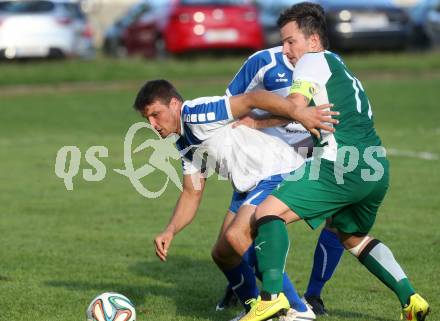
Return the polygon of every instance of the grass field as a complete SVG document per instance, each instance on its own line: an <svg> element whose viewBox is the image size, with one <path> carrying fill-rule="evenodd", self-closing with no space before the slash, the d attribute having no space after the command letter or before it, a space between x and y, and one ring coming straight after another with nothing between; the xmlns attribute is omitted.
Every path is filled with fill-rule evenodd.
<svg viewBox="0 0 440 321"><path fill-rule="evenodd" d="M128 179L112 171L123 166L123 139L130 124L141 120L131 107L136 91L145 78L166 77L175 81L186 98L222 94L229 80L241 64L241 57L217 60L153 62L100 60L96 62L61 62L0 65L0 251L0 321L56 321L85 320L85 308L94 296L105 291L121 292L133 300L137 306L138 320L230 320L238 311L216 313L213 309L226 281L210 260L210 251L230 198L231 190L227 182L210 179L198 216L192 225L175 238L166 263L161 263L154 255L152 240L167 223L179 191L171 184L164 195L154 200L144 198L135 191ZM440 321L440 231L440 199L438 192L440 184L440 112L438 108L440 97L440 54L390 56L354 56L346 59L362 81L372 103L377 129L390 153L392 176L391 188L372 233L391 247L419 292L429 300L434 310L429 320ZM323 294L331 316L319 318L324 321L375 321L398 320L400 311L398 301L390 291L372 277L350 255L345 254L339 268ZM77 145L84 154L91 145L105 145L110 155L102 160L108 170L105 179L99 182L86 182L82 177L82 169L91 167L82 160L81 170L74 180L74 191L68 191L54 172L55 159L58 149L65 145ZM300 223L289 226L292 244L287 269L301 294L307 284L317 234ZM148 186L157 187L166 180L162 174L155 172L143 180Z"/></svg>

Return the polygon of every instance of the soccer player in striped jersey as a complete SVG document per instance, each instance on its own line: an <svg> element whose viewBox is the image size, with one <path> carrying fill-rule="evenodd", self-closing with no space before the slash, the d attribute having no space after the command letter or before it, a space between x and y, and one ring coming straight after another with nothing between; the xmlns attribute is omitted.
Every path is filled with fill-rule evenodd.
<svg viewBox="0 0 440 321"><path fill-rule="evenodd" d="M249 302L252 307L242 321L261 321L269 319L289 307L289 303L282 291L284 266L289 248L289 241L285 224L305 220L312 229L316 228L328 218L332 218L331 227L335 228L345 248L359 260L370 272L395 293L402 307L402 314L406 320L423 321L430 312L429 305L414 289L405 273L387 246L369 234L389 185L389 164L381 141L374 128L371 105L360 82L337 55L325 49L327 45L325 15L321 6L307 2L294 5L281 14L278 21L283 43L283 52L295 67L293 82L288 99L303 107L311 103L320 104L331 101L340 113L340 123L336 126L336 132L321 131L321 137L315 140L315 146L319 147L313 161L305 163L297 172L303 172L302 177L289 177L257 207L255 217L257 229L256 248L258 267L263 276L261 296L257 300ZM252 241L240 239L240 243L232 241L231 244L238 253L244 253Z"/></svg>
<svg viewBox="0 0 440 321"><path fill-rule="evenodd" d="M250 56L240 69L228 86L226 93L230 95L236 95L260 89L267 90L286 98L289 94L294 74L294 68L282 51L282 46L260 51ZM327 313L321 298L321 292L326 282L330 279L338 264L343 253L344 249L336 234L336 230L331 229L328 223L321 232L315 250L313 266L307 289L303 297L317 315L322 315ZM313 146L313 142L309 132L299 123L279 117L275 117L263 110L253 109L249 116L238 122L259 129L268 134L281 139L288 144L296 148ZM291 305L294 304L295 310L304 311L305 307L294 301L294 297L286 294ZM225 220L232 220L232 213L228 213Z"/></svg>
<svg viewBox="0 0 440 321"><path fill-rule="evenodd" d="M180 135L175 147L183 153L183 190L180 196L171 219L165 230L155 238L156 253L161 260L166 260L169 247L174 236L193 220L201 199L206 178L201 174L214 169L222 176L230 180L236 192L233 202L253 206L240 206L234 220L228 224L223 224L213 254L215 261L234 288L242 303L257 296L257 289L253 270L230 246L231 239L237 240L245 234L250 237L251 230L249 220L257 204L263 200L277 185L282 179L282 175L294 170L303 164L304 159L281 140L244 126L232 127L234 120L246 114L255 106L285 117L296 119L313 131L317 128L332 130L328 122L337 123L329 117L337 113L324 110L330 105L299 109L287 100L266 91L259 91L231 97L205 97L184 101L172 85L164 80L149 81L142 87L137 96L134 105L159 133L163 138L173 134Z"/></svg>

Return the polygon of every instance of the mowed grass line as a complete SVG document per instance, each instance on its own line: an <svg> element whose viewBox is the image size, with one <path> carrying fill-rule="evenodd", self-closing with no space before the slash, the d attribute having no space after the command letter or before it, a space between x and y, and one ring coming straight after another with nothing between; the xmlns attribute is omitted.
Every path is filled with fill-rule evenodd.
<svg viewBox="0 0 440 321"><path fill-rule="evenodd" d="M148 200L138 195L127 179L111 170L123 167L123 137L131 124L142 119L130 108L135 90L39 94L3 97L1 101L2 123L0 130L0 182L0 240L2 247L0 254L0 306L4 307L0 319L22 321L81 320L91 298L103 291L123 292L137 304L138 320L229 320L237 311L215 314L214 306L223 289L225 279L210 260L210 248L214 242L231 194L228 183L210 179L198 216L192 225L175 238L167 264L159 262L153 252L152 239L167 223L178 194L177 188L171 185L163 196L155 200ZM440 293L438 282L440 255L437 250L440 240L438 231L440 202L436 192L440 183L437 161L425 161L415 158L391 157L392 185L372 233L391 247L419 291L429 299L434 309L430 320L440 320L438 309ZM439 97L437 84L431 80L394 79L362 82L371 99L377 128L386 147L440 153L437 102ZM345 254L336 274L323 293L331 315L320 320L376 320L398 320L398 302L391 292L373 278L350 255ZM66 191L63 182L53 174L56 152L62 145L77 145L83 153L92 145L103 145L109 148L109 157L102 160L107 168L106 178L101 182L84 182L80 173L74 180L74 191ZM306 288L317 233L310 232L303 222L289 226L292 245L287 267L300 293ZM195 88L194 81L182 84L182 92L187 98L222 93L225 85L200 83ZM156 171L144 182L156 188L166 178ZM137 162L143 162L148 155L138 155ZM81 168L90 167L84 161ZM422 101L417 93L423 93Z"/></svg>
<svg viewBox="0 0 440 321"><path fill-rule="evenodd" d="M0 63L0 89L20 85L40 85L44 84L55 85L72 82L73 83L114 82L140 80L158 78L197 79L208 77L225 77L229 79L236 73L246 56L230 56L228 57L207 57L199 59L194 58L157 60L135 58L123 59L113 59L102 57L92 60L40 61L16 62L10 63L4 62ZM408 76L418 76L433 73L438 74L440 70L440 52L435 51L423 53L401 53L354 55L343 55L347 64L357 73L387 73L402 74Z"/></svg>

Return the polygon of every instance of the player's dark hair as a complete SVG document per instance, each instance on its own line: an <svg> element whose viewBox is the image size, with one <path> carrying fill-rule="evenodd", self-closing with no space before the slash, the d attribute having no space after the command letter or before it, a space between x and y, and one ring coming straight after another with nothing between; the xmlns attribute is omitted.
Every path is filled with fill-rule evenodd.
<svg viewBox="0 0 440 321"><path fill-rule="evenodd" d="M324 49L328 49L329 43L327 33L326 17L323 8L318 4L307 2L303 2L294 5L282 12L277 20L277 24L280 29L288 23L293 21L297 23L300 30L309 38L312 34L318 34L322 45Z"/></svg>
<svg viewBox="0 0 440 321"><path fill-rule="evenodd" d="M145 107L157 101L159 101L164 104L169 104L172 98L176 98L178 100L182 102L183 100L181 96L172 84L166 80L154 80L148 81L142 86L137 95L133 106L135 110L142 112L144 111Z"/></svg>

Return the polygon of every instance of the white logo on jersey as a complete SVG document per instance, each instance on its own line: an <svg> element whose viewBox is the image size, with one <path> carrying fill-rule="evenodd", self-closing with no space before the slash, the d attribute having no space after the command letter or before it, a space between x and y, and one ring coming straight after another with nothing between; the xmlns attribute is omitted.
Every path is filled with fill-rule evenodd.
<svg viewBox="0 0 440 321"><path fill-rule="evenodd" d="M277 73L277 76L280 77L275 80L277 82L288 82L288 79L284 78L286 74L287 73Z"/></svg>

